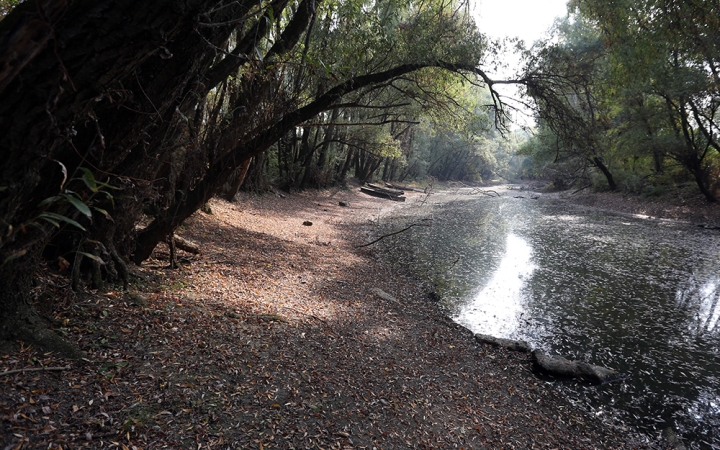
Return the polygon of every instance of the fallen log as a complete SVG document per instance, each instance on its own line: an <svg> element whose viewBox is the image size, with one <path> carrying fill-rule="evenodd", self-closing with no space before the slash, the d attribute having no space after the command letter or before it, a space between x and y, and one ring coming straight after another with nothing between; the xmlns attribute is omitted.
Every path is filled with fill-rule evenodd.
<svg viewBox="0 0 720 450"><path fill-rule="evenodd" d="M179 249L194 254L201 254L200 248L197 244L193 242L176 235L175 234L174 239L175 246Z"/></svg>
<svg viewBox="0 0 720 450"><path fill-rule="evenodd" d="M360 190L362 192L369 195L381 198L390 199L390 200L404 202L406 197L391 194L386 192L382 192L368 187L361 187Z"/></svg>
<svg viewBox="0 0 720 450"><path fill-rule="evenodd" d="M391 189L373 184L369 183L366 183L366 187L368 187L379 192L385 192L392 195L396 195L399 196L404 194L404 191L401 190Z"/></svg>
<svg viewBox="0 0 720 450"><path fill-rule="evenodd" d="M479 334L475 334L475 340L480 343L506 348L510 350L526 353L530 353L532 349L528 343L524 341L517 340L513 340L501 338L497 338L489 335Z"/></svg>
<svg viewBox="0 0 720 450"><path fill-rule="evenodd" d="M532 353L536 367L542 372L549 375L567 378L574 378L586 381L595 384L603 384L623 378L622 374L614 370L580 361L571 361L559 356L552 356L546 355L541 349L536 349Z"/></svg>
<svg viewBox="0 0 720 450"><path fill-rule="evenodd" d="M395 184L389 183L385 183L386 187L393 189L404 191L408 191L413 192L417 190L413 188L408 186Z"/></svg>

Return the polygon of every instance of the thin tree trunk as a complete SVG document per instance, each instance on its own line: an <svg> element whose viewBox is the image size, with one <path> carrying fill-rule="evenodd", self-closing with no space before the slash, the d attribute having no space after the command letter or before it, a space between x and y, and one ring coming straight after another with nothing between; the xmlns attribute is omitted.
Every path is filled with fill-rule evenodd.
<svg viewBox="0 0 720 450"><path fill-rule="evenodd" d="M244 181L253 158L249 158L244 162L243 162L238 171L238 173L230 189L227 193L225 197L226 201L232 201L235 197L241 186Z"/></svg>
<svg viewBox="0 0 720 450"><path fill-rule="evenodd" d="M349 169L354 158L354 148L348 148L346 158L341 171L339 177L340 182L345 182Z"/></svg>

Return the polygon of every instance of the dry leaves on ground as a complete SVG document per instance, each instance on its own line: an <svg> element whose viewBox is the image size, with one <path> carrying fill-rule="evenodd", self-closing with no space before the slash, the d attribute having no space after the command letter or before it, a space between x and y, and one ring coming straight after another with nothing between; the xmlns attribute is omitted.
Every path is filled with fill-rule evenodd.
<svg viewBox="0 0 720 450"><path fill-rule="evenodd" d="M56 367L64 370L15 372L0 377L0 444L4 448L271 448L369 449L418 448L515 449L648 448L633 442L625 430L611 429L569 406L529 373L529 363L519 354L476 344L468 331L444 318L418 283L375 262L372 248L352 248L372 239L373 220L393 205L346 189L293 195L287 197L242 195L237 203L213 201L214 216L198 212L178 233L202 245L201 256L185 255L180 270L167 269L167 249L158 248L152 260L135 270L133 293L116 292L72 294L63 278L48 271L43 281L50 291L66 297L55 311L46 312L58 331L88 354L82 361L67 361L25 346L0 357L0 372L27 368ZM397 299L397 303L372 293L377 287Z"/></svg>

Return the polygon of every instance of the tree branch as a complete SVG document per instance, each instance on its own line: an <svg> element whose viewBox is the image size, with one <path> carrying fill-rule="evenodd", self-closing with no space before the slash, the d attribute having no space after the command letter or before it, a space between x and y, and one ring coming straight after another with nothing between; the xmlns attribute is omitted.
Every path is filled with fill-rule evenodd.
<svg viewBox="0 0 720 450"><path fill-rule="evenodd" d="M416 121L396 119L389 119L379 122L363 122L341 123L307 123L302 125L302 127L320 127L337 126L341 127L364 126L377 126L392 123L420 124L422 122Z"/></svg>
<svg viewBox="0 0 720 450"><path fill-rule="evenodd" d="M37 371L59 371L70 370L71 368L69 365L64 367L36 367L32 368L16 369L3 372L0 372L0 376L5 376L14 374L19 373Z"/></svg>
<svg viewBox="0 0 720 450"><path fill-rule="evenodd" d="M429 225L424 224L414 223L403 229L389 234L384 235L369 243L353 247L355 248L359 248L366 247L375 243L378 242L386 237L387 237L399 234L406 231L415 226L420 226L429 227ZM426 220L432 220L430 219L423 219Z"/></svg>

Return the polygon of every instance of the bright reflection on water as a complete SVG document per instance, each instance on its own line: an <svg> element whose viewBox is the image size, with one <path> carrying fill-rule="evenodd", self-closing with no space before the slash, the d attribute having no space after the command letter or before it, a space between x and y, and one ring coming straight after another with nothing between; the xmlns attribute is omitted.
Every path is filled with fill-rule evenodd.
<svg viewBox="0 0 720 450"><path fill-rule="evenodd" d="M478 294L471 301L466 304L457 316L456 320L471 329L481 329L487 334L495 336L512 335L518 326L518 318L523 315L525 301L522 290L528 277L532 274L534 267L531 261L532 250L525 240L510 232L507 236L505 254L491 278Z"/></svg>
<svg viewBox="0 0 720 450"><path fill-rule="evenodd" d="M720 300L718 277L714 277L700 286L680 287L677 291L676 295L677 307L681 309L687 309L693 307L692 302L697 304L694 308L696 311L696 315L694 323L690 324L690 331L695 333L700 332L710 332L714 330L720 317L720 307L718 300ZM697 285L697 282L693 277L690 282Z"/></svg>
<svg viewBox="0 0 720 450"><path fill-rule="evenodd" d="M415 271L419 278L432 281L453 318L479 333L524 340L551 353L610 367L630 375L630 380L592 388L574 383L555 383L568 397L589 407L603 420L619 420L653 432L673 425L691 448L720 449L720 233L689 225L616 215L546 199L482 198L456 195L453 201L419 206L409 204L387 224L387 232L417 221L419 217L433 217L432 227L418 227L379 242L379 253L399 267Z"/></svg>

